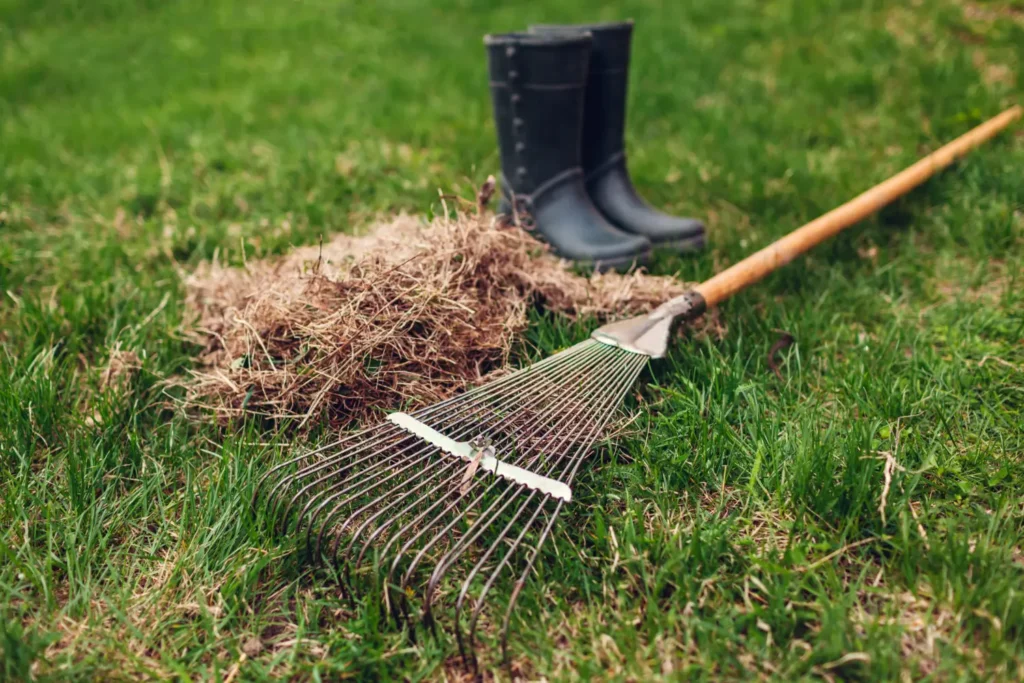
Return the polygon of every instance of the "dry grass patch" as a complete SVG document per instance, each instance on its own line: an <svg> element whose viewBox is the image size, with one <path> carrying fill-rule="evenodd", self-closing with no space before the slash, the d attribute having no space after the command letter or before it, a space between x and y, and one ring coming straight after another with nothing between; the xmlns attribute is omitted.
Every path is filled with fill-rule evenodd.
<svg viewBox="0 0 1024 683"><path fill-rule="evenodd" d="M953 301L960 300L970 303L977 303L996 306L1009 289L1011 282L1011 276L1005 262L990 260L985 265L985 274L983 278L973 277L973 271L978 267L967 260L963 259L937 265L936 291L943 301Z"/></svg>
<svg viewBox="0 0 1024 683"><path fill-rule="evenodd" d="M994 7L988 4L973 2L962 3L965 18L978 22L991 23L1001 21L1016 22L1024 27L1024 7L1011 6Z"/></svg>
<svg viewBox="0 0 1024 683"><path fill-rule="evenodd" d="M138 373L142 366L141 360L137 353L122 349L119 343L111 350L106 367L100 373L100 390L110 389L120 393L124 392L134 376Z"/></svg>
<svg viewBox="0 0 1024 683"><path fill-rule="evenodd" d="M745 490L730 486L726 486L716 490L704 488L696 500L691 500L689 492L685 491L678 507L666 510L654 504L646 507L643 520L644 530L648 536L665 535L686 539L693 528L699 513L724 519L730 517L736 510L743 510L749 495ZM752 546L757 557L772 552L783 552L791 542L790 529L793 520L790 514L778 509L759 506L751 509L736 522L733 537L736 543Z"/></svg>
<svg viewBox="0 0 1024 683"><path fill-rule="evenodd" d="M943 662L954 656L976 673L1002 678L1019 678L1024 671L1010 671L1020 666L1007 663L997 667L989 661L984 651L984 636L971 631L967 624L966 615L953 609L948 601L936 596L929 583L924 580L912 590L899 590L884 586L884 580L880 574L871 590L861 590L851 619L862 636L868 627L895 628L900 656L904 662L903 675L914 678L936 674ZM981 614L976 609L973 615L990 617L996 630L1000 628L997 618Z"/></svg>
<svg viewBox="0 0 1024 683"><path fill-rule="evenodd" d="M495 227L486 215L435 218L430 223L405 215L380 222L362 237L340 235L323 245L297 249L288 256L231 268L212 262L200 267L187 281L187 302L195 317L198 341L204 346L197 371L185 382L188 405L210 407L222 420L236 417L247 411L275 419L306 419L325 414L336 426L367 418L379 409L426 404L446 398L504 364L527 324L530 307L539 305L569 317L586 316L602 318L643 312L684 290L684 284L669 277L655 277L643 273L579 275L549 253L541 243L520 230Z"/></svg>

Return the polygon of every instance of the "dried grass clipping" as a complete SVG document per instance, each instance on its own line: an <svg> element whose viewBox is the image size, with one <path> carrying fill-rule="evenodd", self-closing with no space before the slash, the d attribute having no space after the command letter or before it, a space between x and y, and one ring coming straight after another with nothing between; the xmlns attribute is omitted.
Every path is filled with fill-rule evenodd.
<svg viewBox="0 0 1024 683"><path fill-rule="evenodd" d="M527 324L529 307L539 305L566 315L605 317L643 312L685 289L678 280L639 273L579 276L550 254L542 244L521 230L495 227L486 216L467 215L424 222L405 214L381 223L363 237L340 235L324 245L296 249L286 257L229 268L215 262L203 265L187 280L187 302L197 318L198 341L204 346L197 371L185 382L187 405L210 407L221 420L248 412L276 419L306 419L324 415L338 426L366 419L376 410L421 405L446 398L505 363L516 340Z"/></svg>

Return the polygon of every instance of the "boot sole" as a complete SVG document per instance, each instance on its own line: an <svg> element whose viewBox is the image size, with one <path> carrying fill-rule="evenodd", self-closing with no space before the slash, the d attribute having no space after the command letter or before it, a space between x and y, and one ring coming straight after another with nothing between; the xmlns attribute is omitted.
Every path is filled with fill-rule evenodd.
<svg viewBox="0 0 1024 683"><path fill-rule="evenodd" d="M667 249L682 253L693 253L702 250L706 245L706 237L703 233L692 237L661 242L652 243L653 249Z"/></svg>
<svg viewBox="0 0 1024 683"><path fill-rule="evenodd" d="M542 233L535 231L527 230L530 235L549 246L552 254L561 259L568 261L585 270L592 270L596 272L607 272L611 271L626 272L636 267L647 265L651 260L653 253L653 249L661 245L652 245L652 248L634 255L630 255L608 259L594 260L574 259L560 254L544 237ZM526 230L511 222L511 216L506 213L497 213L495 219L505 221L510 227ZM704 245L700 244L692 249L698 249ZM698 236L701 241L704 236Z"/></svg>
<svg viewBox="0 0 1024 683"><path fill-rule="evenodd" d="M620 272L627 272L641 266L646 265L650 262L652 254L651 249L636 255L627 256L610 259L605 259L592 261L576 260L568 259L575 265L579 267L601 273L612 271Z"/></svg>

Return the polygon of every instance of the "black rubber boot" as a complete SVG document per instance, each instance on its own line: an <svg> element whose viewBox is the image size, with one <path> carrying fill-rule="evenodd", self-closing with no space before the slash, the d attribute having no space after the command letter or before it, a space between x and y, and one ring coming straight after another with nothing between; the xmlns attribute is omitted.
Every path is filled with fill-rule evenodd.
<svg viewBox="0 0 1024 683"><path fill-rule="evenodd" d="M670 247L691 252L704 246L704 225L696 219L671 216L654 209L638 195L630 179L626 164L624 138L628 74L633 24L628 22L566 26L550 25L530 26L531 34L547 36L566 36L590 33L594 41L587 82L583 126L582 160L587 190L598 209L614 224L625 231L646 237L657 247Z"/></svg>
<svg viewBox="0 0 1024 683"><path fill-rule="evenodd" d="M501 160L503 200L498 213L511 216L519 224L535 231L562 257L601 269L623 269L647 260L651 244L646 238L620 230L606 220L587 195L580 161L584 89L591 48L590 34L543 36L522 33L486 36L490 83Z"/></svg>

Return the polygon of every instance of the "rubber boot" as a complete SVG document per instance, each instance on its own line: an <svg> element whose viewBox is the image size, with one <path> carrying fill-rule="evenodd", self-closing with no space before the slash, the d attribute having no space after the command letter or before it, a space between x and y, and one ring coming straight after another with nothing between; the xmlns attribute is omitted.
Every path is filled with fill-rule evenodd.
<svg viewBox="0 0 1024 683"><path fill-rule="evenodd" d="M543 36L522 33L486 36L484 40L488 55L490 84L501 162L503 199L498 211L548 241L557 255L599 269L624 269L647 260L651 246L647 238L620 230L607 221L587 195L580 155L584 90L591 47L590 34Z"/></svg>
<svg viewBox="0 0 1024 683"><path fill-rule="evenodd" d="M590 33L594 41L587 82L583 124L582 161L587 189L595 205L609 221L625 231L647 237L655 247L669 247L685 251L697 250L705 245L704 225L696 219L675 217L654 209L637 194L627 170L624 140L628 76L633 22L565 26L559 25L530 26L529 31L535 35L562 36Z"/></svg>

